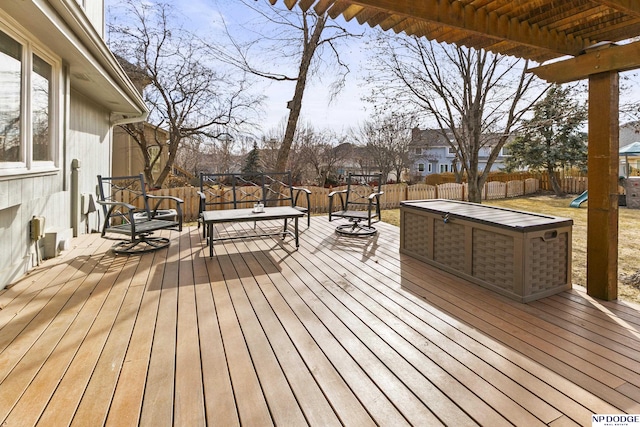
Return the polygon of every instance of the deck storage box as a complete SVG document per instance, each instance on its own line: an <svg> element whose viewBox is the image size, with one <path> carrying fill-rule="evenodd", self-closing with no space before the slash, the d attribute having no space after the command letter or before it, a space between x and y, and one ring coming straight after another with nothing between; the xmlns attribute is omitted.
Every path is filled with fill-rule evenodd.
<svg viewBox="0 0 640 427"><path fill-rule="evenodd" d="M518 301L527 302L554 294L571 288L571 265L572 219L511 210L471 203L436 199L420 201L406 201L401 203L400 238L400 251Z"/></svg>

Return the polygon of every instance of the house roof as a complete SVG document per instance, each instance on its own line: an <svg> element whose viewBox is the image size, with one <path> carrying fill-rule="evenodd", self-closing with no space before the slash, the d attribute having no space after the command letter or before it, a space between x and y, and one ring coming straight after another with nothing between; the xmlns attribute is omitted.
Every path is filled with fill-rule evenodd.
<svg viewBox="0 0 640 427"><path fill-rule="evenodd" d="M71 87L105 108L111 115L113 120L127 118L134 121L146 117L148 110L142 98L108 48L101 35L93 26L76 0L50 0L46 2L38 1L19 1L2 2L0 8L13 18L13 24L24 29L40 40L42 44L59 56L68 68Z"/></svg>
<svg viewBox="0 0 640 427"><path fill-rule="evenodd" d="M622 155L627 155L640 156L640 142L634 142L630 144L621 148L620 147L619 153Z"/></svg>

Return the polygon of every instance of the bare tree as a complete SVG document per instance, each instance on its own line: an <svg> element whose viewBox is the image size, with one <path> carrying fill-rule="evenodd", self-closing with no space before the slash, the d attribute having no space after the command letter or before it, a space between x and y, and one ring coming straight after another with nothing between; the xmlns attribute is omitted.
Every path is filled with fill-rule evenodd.
<svg viewBox="0 0 640 427"><path fill-rule="evenodd" d="M402 174L409 166L411 158L409 148L411 141L411 131L414 126L414 118L409 114L398 113L394 111L390 112L383 111L375 111L370 120L365 121L354 134L354 138L360 145L365 147L368 153L383 175L383 182L387 182L391 171L395 173L395 180L400 182Z"/></svg>
<svg viewBox="0 0 640 427"><path fill-rule="evenodd" d="M200 136L217 139L239 129L253 112L259 100L248 96L247 79L240 73L223 73L221 67L216 67L211 61L198 38L176 25L172 19L172 7L168 4L154 1L142 2L126 0L124 4L124 13L110 16L109 29L109 43L113 51L133 65L144 89L144 98L150 110L149 120L154 126L166 129L169 135L167 142L157 139L153 143L158 145L162 151L168 152L167 160L158 177L154 177L152 173L154 159L149 156L149 139L144 137L141 124L130 124L122 126L139 145L145 159L145 177L151 186L160 187L170 173L184 139Z"/></svg>
<svg viewBox="0 0 640 427"><path fill-rule="evenodd" d="M546 87L533 88L537 81L532 74L527 74L527 62L495 55L486 51L440 44L422 38L410 37L379 32L374 44L370 82L374 88L370 101L377 103L383 100L405 110L414 111L434 121L455 152L457 164L467 176L469 201L481 203L481 190L500 151L522 117L545 91ZM479 158L482 149L489 153L483 170L479 170Z"/></svg>
<svg viewBox="0 0 640 427"><path fill-rule="evenodd" d="M265 169L269 171L276 171L279 153L285 133L287 125L287 121L283 119L278 125L265 133L262 137L262 141L261 146L264 152L262 157ZM304 170L306 167L301 148L302 140L308 130L308 125L303 124L302 126L297 126L296 132L294 138L290 151L285 169L291 172L294 182L301 182L304 177Z"/></svg>
<svg viewBox="0 0 640 427"><path fill-rule="evenodd" d="M329 17L326 13L318 15L312 8L305 12L300 9L290 10L277 6L272 6L269 1L265 0L260 3L253 1L241 1L247 8L262 18L264 28L252 21L250 30L256 37L248 43L239 43L234 35L227 31L233 46L233 51L224 56L225 60L245 71L269 80L295 82L293 97L287 104L289 111L284 134L279 149L275 167L277 171L284 171L287 166L290 153L295 137L302 106L304 92L309 78L331 65L337 66L338 73L334 73L335 79L329 91L332 99L344 85L346 76L350 70L346 63L340 60L339 43L342 39L361 36L350 32ZM269 54L268 62L278 65L261 66L257 64Z"/></svg>
<svg viewBox="0 0 640 427"><path fill-rule="evenodd" d="M301 157L305 163L312 167L315 180L318 186L323 186L327 183L329 179L333 180L337 179L337 168L342 165L352 155L352 145L346 142L346 136L340 137L327 130L320 132L315 131L312 127L308 126L300 134L299 140Z"/></svg>

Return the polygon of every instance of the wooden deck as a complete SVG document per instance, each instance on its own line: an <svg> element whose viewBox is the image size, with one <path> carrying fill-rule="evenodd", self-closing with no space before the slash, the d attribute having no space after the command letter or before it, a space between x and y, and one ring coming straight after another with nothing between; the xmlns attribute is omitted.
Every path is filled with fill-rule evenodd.
<svg viewBox="0 0 640 427"><path fill-rule="evenodd" d="M578 289L524 305L508 300L398 253L398 228L379 222L376 238L358 239L337 236L325 217L313 217L311 228L302 227L300 250L273 238L234 240L216 244L212 260L196 227L168 234L173 240L170 248L141 256L115 256L108 250L113 242L91 235L74 239L73 248L62 256L46 262L0 295L0 418L3 426L198 425L362 426L507 425L591 425L591 414L640 413L640 311L637 305L596 301Z"/></svg>

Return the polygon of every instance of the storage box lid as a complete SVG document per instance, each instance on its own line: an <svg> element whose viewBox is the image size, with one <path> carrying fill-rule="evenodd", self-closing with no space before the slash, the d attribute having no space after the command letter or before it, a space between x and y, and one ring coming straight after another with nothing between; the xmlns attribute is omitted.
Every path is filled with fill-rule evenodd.
<svg viewBox="0 0 640 427"><path fill-rule="evenodd" d="M401 207L424 210L433 213L439 214L443 216L448 215L449 219L459 218L475 222L488 224L504 228L525 232L564 226L573 226L573 220L569 218L565 218L508 209L466 202L437 199L427 200L405 201L401 202Z"/></svg>

